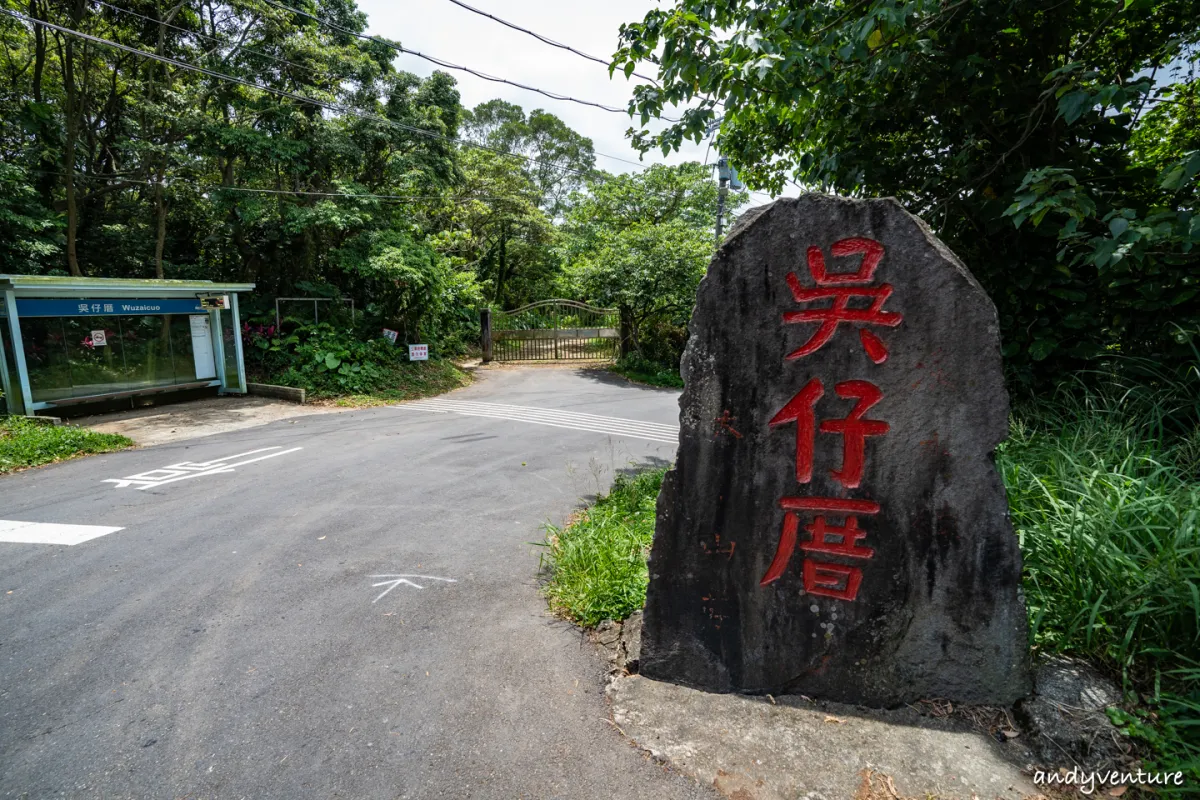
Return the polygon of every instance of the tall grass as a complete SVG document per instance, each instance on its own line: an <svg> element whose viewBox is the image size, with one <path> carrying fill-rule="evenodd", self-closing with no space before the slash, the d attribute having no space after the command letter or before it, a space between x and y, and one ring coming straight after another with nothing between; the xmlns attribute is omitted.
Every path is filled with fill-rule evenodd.
<svg viewBox="0 0 1200 800"><path fill-rule="evenodd" d="M657 469L640 473L635 476L619 475L611 491L563 528L548 527L546 544L553 573L545 591L552 608L585 626L593 626L606 619L621 620L643 606L648 582L647 558L654 531L656 498L666 469Z"/></svg>
<svg viewBox="0 0 1200 800"><path fill-rule="evenodd" d="M1043 404L1034 411L1026 409L1015 419L1009 440L1002 446L998 460L1009 494L1010 509L1025 559L1025 587L1035 641L1046 648L1067 648L1106 663L1129 680L1144 681L1165 669L1179 668L1178 657L1200 657L1200 484L1186 476L1196 468L1186 444L1167 445L1144 419L1129 416L1093 397L1084 402Z"/></svg>
<svg viewBox="0 0 1200 800"><path fill-rule="evenodd" d="M1171 374L1156 366L1127 362L1114 370L1063 387L1056 395L1017 403L1009 439L1000 447L998 458L1024 560L1024 583L1034 644L1040 649L1081 655L1104 667L1148 705L1140 720L1126 715L1124 722L1155 746L1163 763L1188 770L1200 779L1200 425L1200 376L1195 369Z"/></svg>

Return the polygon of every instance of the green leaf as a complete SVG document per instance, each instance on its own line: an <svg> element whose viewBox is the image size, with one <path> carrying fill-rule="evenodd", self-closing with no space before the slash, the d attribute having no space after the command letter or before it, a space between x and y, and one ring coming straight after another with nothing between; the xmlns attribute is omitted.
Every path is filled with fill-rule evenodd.
<svg viewBox="0 0 1200 800"><path fill-rule="evenodd" d="M1057 347L1057 342L1052 339L1037 339L1030 345L1029 350L1030 357L1035 361L1041 361L1048 357Z"/></svg>
<svg viewBox="0 0 1200 800"><path fill-rule="evenodd" d="M341 361L337 356L332 353L327 353L324 358L324 366L328 369L335 369L340 365Z"/></svg>
<svg viewBox="0 0 1200 800"><path fill-rule="evenodd" d="M1078 90L1068 93L1061 97L1058 104L1058 116L1062 117L1069 124L1075 122L1090 106L1090 94L1085 91Z"/></svg>
<svg viewBox="0 0 1200 800"><path fill-rule="evenodd" d="M1117 217L1110 221L1109 228L1114 239L1119 238L1129 227L1129 221L1123 217Z"/></svg>

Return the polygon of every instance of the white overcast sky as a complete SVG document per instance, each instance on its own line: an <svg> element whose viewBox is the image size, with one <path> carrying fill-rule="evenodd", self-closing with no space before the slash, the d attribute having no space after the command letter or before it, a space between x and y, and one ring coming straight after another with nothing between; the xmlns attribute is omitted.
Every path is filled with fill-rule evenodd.
<svg viewBox="0 0 1200 800"><path fill-rule="evenodd" d="M397 40L406 47L440 59L549 91L619 108L625 107L638 80L627 81L620 72L610 79L606 68L443 0L419 0L399 3L392 0L358 0L358 7L368 15L368 33ZM649 0L464 0L476 8L606 60L617 50L620 24L640 20L655 4ZM464 106L471 107L498 97L530 111L540 107L558 116L570 127L593 140L598 167L611 172L637 171L638 167L601 156L606 154L637 162L640 157L624 135L633 122L627 115L562 101L453 70L443 70L455 76ZM643 163L705 161L707 146L686 143L680 152L663 157L660 151L648 153ZM395 61L396 68L426 76L439 67L415 56L401 54ZM764 202L767 195L758 193L752 203ZM653 76L652 64L638 70ZM715 151L708 154L709 164L716 161Z"/></svg>

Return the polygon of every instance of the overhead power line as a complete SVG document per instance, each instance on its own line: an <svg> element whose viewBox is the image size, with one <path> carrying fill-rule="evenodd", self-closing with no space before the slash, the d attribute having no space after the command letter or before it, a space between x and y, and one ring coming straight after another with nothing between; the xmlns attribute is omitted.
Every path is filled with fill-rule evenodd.
<svg viewBox="0 0 1200 800"><path fill-rule="evenodd" d="M124 13L151 23L163 25L176 31L208 40L224 47L232 46L232 44L209 34L180 27L101 0L92 0L99 5L120 13ZM271 60L280 64L293 67L315 75L314 69L262 51L242 45L236 48ZM609 154L593 151L593 155L644 168L645 164Z"/></svg>
<svg viewBox="0 0 1200 800"><path fill-rule="evenodd" d="M586 171L547 162L516 153L454 137L365 112L340 104L320 100L284 90L266 86L177 59L161 55L28 16L0 6L0 12L17 20L79 38L210 77L318 107L329 111L372 121L434 139L521 160L532 165L548 167L562 172L603 181L603 177L592 171ZM628 163L635 163L618 157L594 153Z"/></svg>
<svg viewBox="0 0 1200 800"><path fill-rule="evenodd" d="M374 121L403 130L450 143L487 151L522 160L533 165L544 166L585 177L594 177L590 172L541 161L516 153L472 142L403 123L336 103L329 102L260 84L166 56L160 55L52 23L32 18L0 6L0 12L19 20L158 61L201 74L318 107L329 111Z"/></svg>
<svg viewBox="0 0 1200 800"><path fill-rule="evenodd" d="M314 14L271 0L258 0L266 5L311 19L319 24L347 35L386 46L400 53L412 55L448 69L462 71L484 80L508 85L528 91L534 92L554 100L571 102L600 109L608 112L631 116L629 110L559 94L490 74L468 67L443 60L374 36L360 33L320 18ZM660 117L661 119L672 122L680 122L678 118Z"/></svg>
<svg viewBox="0 0 1200 800"><path fill-rule="evenodd" d="M556 41L533 31L500 18L465 3L460 0L448 0L453 4L510 28L529 35L548 45L565 50L586 59L611 68L612 62L584 52L565 44ZM633 76L649 81L657 86L658 82L656 79L633 71Z"/></svg>
<svg viewBox="0 0 1200 800"><path fill-rule="evenodd" d="M439 201L459 202L475 200L484 201L506 200L510 198L475 195L448 196L444 195L404 195L365 193L325 192L301 190L281 190L205 183L175 176L165 176L161 182L150 178L144 179L132 178L115 175L91 174L75 172L72 177L76 179L144 186L162 185L165 189L176 184L183 184L195 188L204 193L225 191L258 194L289 196L306 196L353 200L371 199L392 202L410 202ZM66 178L66 173L29 169L25 172Z"/></svg>

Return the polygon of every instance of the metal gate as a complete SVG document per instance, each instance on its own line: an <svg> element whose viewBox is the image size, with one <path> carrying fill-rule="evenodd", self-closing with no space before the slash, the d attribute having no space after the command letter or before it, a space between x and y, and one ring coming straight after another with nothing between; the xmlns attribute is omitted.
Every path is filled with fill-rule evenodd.
<svg viewBox="0 0 1200 800"><path fill-rule="evenodd" d="M491 314L485 311L482 322L484 360L513 361L563 360L612 360L617 356L619 347L619 312L615 309L598 308L579 302L567 300L544 300L509 311Z"/></svg>

